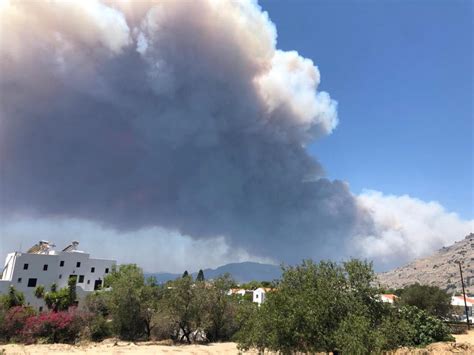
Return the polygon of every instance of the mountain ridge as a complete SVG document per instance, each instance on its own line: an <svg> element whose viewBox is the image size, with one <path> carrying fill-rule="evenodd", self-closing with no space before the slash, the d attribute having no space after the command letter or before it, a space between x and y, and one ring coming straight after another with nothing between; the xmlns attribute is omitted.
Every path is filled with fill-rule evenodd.
<svg viewBox="0 0 474 355"><path fill-rule="evenodd" d="M463 239L449 246L440 249L432 255L417 259L405 265L390 271L378 274L378 279L381 285L392 288L401 288L417 282L426 285L437 286L451 293L461 292L462 289L458 262L461 262L466 293L474 294L474 233L471 233Z"/></svg>
<svg viewBox="0 0 474 355"><path fill-rule="evenodd" d="M252 281L272 281L281 277L281 270L280 266L253 262L242 262L240 263L231 263L220 266L214 269L211 268L203 269L204 275L206 279L212 279L224 274L227 273L231 274L237 283L244 283ZM176 273L159 272L155 273L145 273L145 277L154 276L159 283L163 283L177 278L182 276L182 273ZM195 278L197 276L198 270L190 274Z"/></svg>

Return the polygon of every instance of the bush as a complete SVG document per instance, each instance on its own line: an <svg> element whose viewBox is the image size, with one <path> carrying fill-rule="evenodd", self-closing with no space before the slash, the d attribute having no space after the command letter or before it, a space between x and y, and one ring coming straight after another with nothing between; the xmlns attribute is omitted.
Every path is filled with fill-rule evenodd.
<svg viewBox="0 0 474 355"><path fill-rule="evenodd" d="M112 335L112 331L110 323L101 315L97 315L90 318L88 326L89 334L89 338L93 341L101 341L106 338Z"/></svg>
<svg viewBox="0 0 474 355"><path fill-rule="evenodd" d="M14 306L7 311L2 325L2 331L7 341L18 341L22 339L22 334L25 324L29 318L35 315L34 311L31 307L21 306Z"/></svg>
<svg viewBox="0 0 474 355"><path fill-rule="evenodd" d="M69 311L51 312L44 312L36 316L33 316L27 319L22 332L23 338L27 343L31 343L40 338L49 343L73 343L78 337L84 322L84 318L75 308L71 308Z"/></svg>
<svg viewBox="0 0 474 355"><path fill-rule="evenodd" d="M317 264L307 260L300 266L285 268L282 279L276 286L275 291L267 294L266 302L257 308L242 308L238 319L244 319L236 336L240 350L256 348L260 351L268 350L284 353L304 352L304 353L340 351L346 354L360 354L379 353L402 346L422 346L433 342L453 340L448 328L441 320L413 306L393 307L381 302L379 298L380 290L373 286L375 277L370 263L352 260L341 265L330 262L321 262Z"/></svg>
<svg viewBox="0 0 474 355"><path fill-rule="evenodd" d="M411 327L409 333L411 336L410 343L405 345L411 345L420 346L429 344L433 342L442 341L454 341L454 338L450 334L449 327L439 319L429 315L426 311L413 307L405 307L400 308L400 316L401 320L405 320Z"/></svg>

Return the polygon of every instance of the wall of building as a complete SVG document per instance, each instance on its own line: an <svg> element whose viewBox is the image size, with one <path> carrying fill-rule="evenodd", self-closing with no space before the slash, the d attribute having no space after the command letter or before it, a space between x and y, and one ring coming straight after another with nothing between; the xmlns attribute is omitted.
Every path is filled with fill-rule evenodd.
<svg viewBox="0 0 474 355"><path fill-rule="evenodd" d="M44 307L44 302L34 296L35 287L43 285L48 292L51 287L55 283L58 289L63 288L68 286L69 277L75 276L77 281L76 285L78 297L94 290L97 285L102 286L105 275L111 271L115 262L111 260L97 259L91 259L87 253L76 251L71 251L52 254L41 254L19 253L9 254L6 259L7 264L0 282L0 293L8 292L9 286L11 285L24 294L26 303L36 308Z"/></svg>

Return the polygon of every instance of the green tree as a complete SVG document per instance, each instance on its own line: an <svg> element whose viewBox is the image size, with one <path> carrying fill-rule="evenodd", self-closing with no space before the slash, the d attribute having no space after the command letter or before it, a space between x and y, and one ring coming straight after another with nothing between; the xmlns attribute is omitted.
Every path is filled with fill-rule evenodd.
<svg viewBox="0 0 474 355"><path fill-rule="evenodd" d="M187 270L185 270L182 276L182 278L185 278L189 276L189 274Z"/></svg>
<svg viewBox="0 0 474 355"><path fill-rule="evenodd" d="M108 322L108 317L110 313L108 304L109 304L108 296L110 292L101 290L99 290L94 292L87 295L84 301L85 307L87 311L92 315L87 318L88 324L89 337L94 341L100 341L112 334L110 322Z"/></svg>
<svg viewBox="0 0 474 355"><path fill-rule="evenodd" d="M372 286L375 276L370 263L356 260L352 260L341 265L326 260L316 264L311 261L304 261L300 266L284 268L281 281L275 285L275 291L267 293L266 301L249 315L249 321L243 324L237 335L240 349L255 347L261 350L267 349L283 353L302 352L336 351L344 349L348 353L365 353L376 352L382 342L380 332L374 333L380 324L388 306L377 300L378 289ZM353 321L354 327L350 328Z"/></svg>
<svg viewBox="0 0 474 355"><path fill-rule="evenodd" d="M451 298L450 294L436 286L421 285L417 283L406 287L401 291L399 301L401 305L415 306L420 309L425 310L429 314L441 318L446 318L452 313Z"/></svg>
<svg viewBox="0 0 474 355"><path fill-rule="evenodd" d="M13 287L15 286L10 286L9 289L8 293L4 294L5 295L0 295L0 303L4 309L8 310L9 309L13 307L19 306L23 306L25 302L24 296L22 292L18 291Z"/></svg>
<svg viewBox="0 0 474 355"><path fill-rule="evenodd" d="M227 273L215 279L210 286L206 288L206 295L207 305L206 309L207 317L207 327L206 332L210 341L229 340L236 330L238 326L236 322L236 315L238 308L238 299L230 296L226 294L235 282L230 275Z"/></svg>
<svg viewBox="0 0 474 355"><path fill-rule="evenodd" d="M52 284L50 292L46 292L44 286L42 285L37 286L35 290L35 296L38 298L43 299L47 307L54 312L63 311L68 310L72 306L76 304L75 283L73 289L70 284L68 287L57 290L56 284Z"/></svg>
<svg viewBox="0 0 474 355"><path fill-rule="evenodd" d="M139 267L133 264L121 265L118 270L114 270L106 277L106 281L112 290L107 291L108 309L112 317L115 331L122 339L131 340L135 340L144 337L148 339L154 326L153 321L153 316L156 311L159 289L156 285L145 282L143 272Z"/></svg>
<svg viewBox="0 0 474 355"><path fill-rule="evenodd" d="M193 282L192 277L188 275L174 281L168 283L163 300L163 304L167 311L168 316L173 325L173 337L180 341L186 340L189 344L191 342L190 335L192 332L202 325L202 314L203 290L205 286L196 286Z"/></svg>
<svg viewBox="0 0 474 355"><path fill-rule="evenodd" d="M200 269L197 275L196 280L196 281L201 282L205 280L204 273L202 269Z"/></svg>
<svg viewBox="0 0 474 355"><path fill-rule="evenodd" d="M245 319L236 337L240 349L256 348L260 351L270 350L287 354L297 352L311 353L318 352L340 352L350 354L360 354L379 353L402 346L413 346L424 345L436 341L443 341L452 339L447 328L441 320L414 306L391 306L381 302L378 296L381 290L375 287L375 277L371 263L357 260L350 260L342 264L324 261L316 264L311 261L304 261L300 266L284 268L281 281L277 283L275 291L267 294L266 301L259 307L242 309L237 319Z"/></svg>
<svg viewBox="0 0 474 355"><path fill-rule="evenodd" d="M71 276L70 276L68 280L68 301L70 305L72 305L76 304L77 300L76 288L77 280L77 276L75 275Z"/></svg>

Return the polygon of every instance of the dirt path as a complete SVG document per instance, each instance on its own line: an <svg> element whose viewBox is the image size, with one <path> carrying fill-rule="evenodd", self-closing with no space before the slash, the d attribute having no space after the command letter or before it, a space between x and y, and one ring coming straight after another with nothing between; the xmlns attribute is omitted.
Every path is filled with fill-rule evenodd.
<svg viewBox="0 0 474 355"><path fill-rule="evenodd" d="M76 346L63 344L22 345L16 344L0 345L0 355L2 349L6 355L46 355L53 354L57 355L64 354L112 355L127 354L183 354L198 355L235 354L239 354L235 343L214 343L207 345L183 345L179 346L175 345L171 346L151 342L141 343L133 343L117 341L110 339L100 343L90 343ZM436 355L459 354L474 354L474 329L467 334L455 335L456 343L438 343L432 344L423 349L400 349L392 353L394 355L421 355L432 354ZM254 350L245 354L258 354Z"/></svg>
<svg viewBox="0 0 474 355"><path fill-rule="evenodd" d="M7 355L18 355L29 354L27 355L72 354L105 355L112 354L116 355L123 354L188 354L192 355L217 354L239 354L235 343L215 343L208 345L188 345L176 346L162 345L150 343L139 343L137 344L125 342L118 342L114 345L113 343L103 343L75 346L63 344L22 345L16 344L11 344L0 346L0 350L3 349Z"/></svg>

